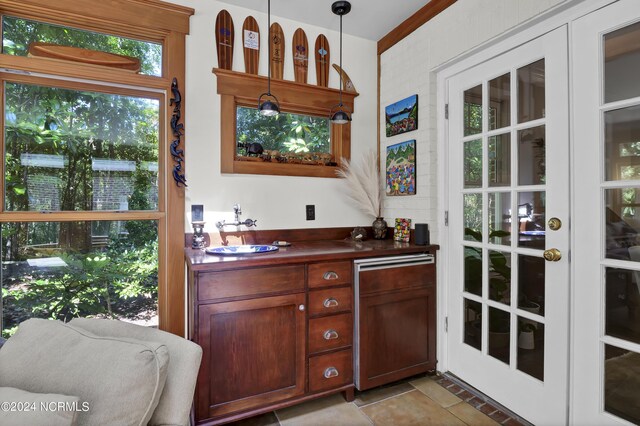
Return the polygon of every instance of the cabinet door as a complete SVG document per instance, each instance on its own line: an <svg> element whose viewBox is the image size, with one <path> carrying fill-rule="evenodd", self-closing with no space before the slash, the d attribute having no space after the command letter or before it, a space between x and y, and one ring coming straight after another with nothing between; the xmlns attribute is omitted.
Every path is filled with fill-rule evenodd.
<svg viewBox="0 0 640 426"><path fill-rule="evenodd" d="M298 309L304 302L304 294L296 294L199 306L198 343L203 347L203 357L199 375L196 399L196 414L197 420L220 416L233 412L247 410L303 394L305 385L305 312Z"/></svg>
<svg viewBox="0 0 640 426"><path fill-rule="evenodd" d="M428 287L420 289L403 291L372 296L360 297L359 331L360 337L358 352L358 389L363 390L414 375L435 368L436 322L435 287Z"/></svg>

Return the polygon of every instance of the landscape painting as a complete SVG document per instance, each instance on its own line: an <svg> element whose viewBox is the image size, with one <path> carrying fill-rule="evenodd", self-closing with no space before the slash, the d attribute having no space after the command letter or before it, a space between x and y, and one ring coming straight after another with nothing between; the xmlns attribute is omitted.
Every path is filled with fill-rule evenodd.
<svg viewBox="0 0 640 426"><path fill-rule="evenodd" d="M416 140L411 140L402 143L391 145L387 147L386 166L386 194L390 196L403 195L416 195Z"/></svg>
<svg viewBox="0 0 640 426"><path fill-rule="evenodd" d="M418 129L418 95L414 95L390 105L385 108L386 130L386 136L389 137Z"/></svg>

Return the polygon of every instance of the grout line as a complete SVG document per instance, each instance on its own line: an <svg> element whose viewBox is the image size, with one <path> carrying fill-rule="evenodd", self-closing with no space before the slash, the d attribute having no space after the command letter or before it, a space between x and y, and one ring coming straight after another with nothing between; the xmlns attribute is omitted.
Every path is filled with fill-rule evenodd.
<svg viewBox="0 0 640 426"><path fill-rule="evenodd" d="M418 390L415 388L410 390L394 395L383 398L383 399L359 406L355 405L360 409L373 405L390 399Z"/></svg>
<svg viewBox="0 0 640 426"><path fill-rule="evenodd" d="M282 424L280 419L276 411L277 410L273 410L274 416L275 416L279 426L283 425Z"/></svg>

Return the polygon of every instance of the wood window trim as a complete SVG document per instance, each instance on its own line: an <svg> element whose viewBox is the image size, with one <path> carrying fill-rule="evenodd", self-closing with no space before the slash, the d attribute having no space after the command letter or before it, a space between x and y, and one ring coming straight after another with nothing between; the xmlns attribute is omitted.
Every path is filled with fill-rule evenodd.
<svg viewBox="0 0 640 426"><path fill-rule="evenodd" d="M221 173L229 173L336 178L336 170L340 165L342 158L350 159L351 147L351 124L339 125L331 124L331 152L338 166L326 166L240 161L236 161L236 110L238 106L257 107L258 97L267 90L267 78L249 74L214 68L213 72L217 78L217 92L221 97ZM288 81L271 79L271 92L278 98L282 111L318 116L329 116L331 108L339 102L339 90ZM343 92L342 97L343 103L348 110L354 112L354 100L359 94L351 92Z"/></svg>
<svg viewBox="0 0 640 426"><path fill-rule="evenodd" d="M171 80L175 77L178 81L183 100L182 118L185 119L185 40L189 30L189 17L195 13L193 9L156 0L111 0L107 2L67 0L0 0L0 15L6 15L163 44L162 77L134 74L126 71L51 59L22 57L2 54L3 68L30 73L43 74L53 77L66 77L92 83L135 86L145 89L162 90L166 102L171 96ZM165 150L165 154L159 158L161 169L165 170L161 188L164 187L164 201L158 212L127 212L128 219L157 219L159 228L159 245L158 256L159 264L165 266L158 271L158 298L159 328L181 336L185 336L185 272L184 255L185 197L184 188L178 188L169 174L174 162ZM21 221L36 221L111 220L124 218L124 213L108 212L58 212L40 218L37 212L0 212L0 222ZM172 108L163 106L164 126L161 132L161 147L170 144Z"/></svg>

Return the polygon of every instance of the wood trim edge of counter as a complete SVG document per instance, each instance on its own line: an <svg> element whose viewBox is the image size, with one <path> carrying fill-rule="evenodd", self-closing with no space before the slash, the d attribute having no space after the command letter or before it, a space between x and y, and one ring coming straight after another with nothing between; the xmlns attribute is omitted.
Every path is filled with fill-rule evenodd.
<svg viewBox="0 0 640 426"><path fill-rule="evenodd" d="M351 231L355 228L351 227L335 227L333 228L313 228L269 230L255 230L231 232L209 232L205 234L205 243L207 247L211 246L245 244L270 244L274 241L284 241L293 242L316 241L343 240L350 239ZM192 244L193 233L185 233L185 247L190 248ZM364 227L368 237L367 240L371 240L373 233L372 227ZM386 240L392 240L393 227L389 227ZM414 229L411 229L410 242L414 243Z"/></svg>

